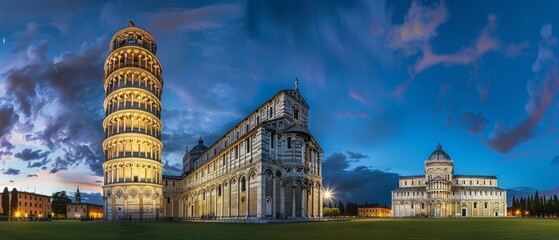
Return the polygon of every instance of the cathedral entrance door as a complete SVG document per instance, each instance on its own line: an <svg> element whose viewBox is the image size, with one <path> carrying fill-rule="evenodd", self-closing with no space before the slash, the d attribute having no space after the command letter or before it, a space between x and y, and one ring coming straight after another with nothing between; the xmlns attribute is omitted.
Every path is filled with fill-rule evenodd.
<svg viewBox="0 0 559 240"><path fill-rule="evenodd" d="M272 217L272 201L271 197L268 196L266 199L266 217Z"/></svg>
<svg viewBox="0 0 559 240"><path fill-rule="evenodd" d="M435 217L440 217L441 215L441 208L437 207L435 210Z"/></svg>
<svg viewBox="0 0 559 240"><path fill-rule="evenodd" d="M466 215L466 209L462 209L462 216L465 217Z"/></svg>

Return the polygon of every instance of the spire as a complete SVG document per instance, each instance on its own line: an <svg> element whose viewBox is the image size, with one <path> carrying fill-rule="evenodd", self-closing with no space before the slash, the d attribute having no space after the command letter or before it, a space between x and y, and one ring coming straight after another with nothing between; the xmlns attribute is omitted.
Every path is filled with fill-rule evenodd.
<svg viewBox="0 0 559 240"><path fill-rule="evenodd" d="M203 145L203 141L204 142L200 136L198 143L199 145Z"/></svg>
<svg viewBox="0 0 559 240"><path fill-rule="evenodd" d="M130 27L135 26L134 22L132 22L129 18L128 21L128 27Z"/></svg>
<svg viewBox="0 0 559 240"><path fill-rule="evenodd" d="M298 90L298 78L296 78L295 81L294 85L295 83L295 90Z"/></svg>
<svg viewBox="0 0 559 240"><path fill-rule="evenodd" d="M441 150L442 149L442 145L439 143L438 142L437 150Z"/></svg>
<svg viewBox="0 0 559 240"><path fill-rule="evenodd" d="M77 186L77 190L75 194L75 203L81 203L81 195L79 190L79 186Z"/></svg>

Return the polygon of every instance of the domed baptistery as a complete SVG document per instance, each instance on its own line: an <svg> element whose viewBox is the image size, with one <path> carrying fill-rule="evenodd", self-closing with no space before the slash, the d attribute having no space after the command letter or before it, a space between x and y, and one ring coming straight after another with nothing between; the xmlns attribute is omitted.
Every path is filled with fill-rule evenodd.
<svg viewBox="0 0 559 240"><path fill-rule="evenodd" d="M106 116L103 122L105 137L103 148L105 159L103 164L104 180L103 193L105 216L107 221L132 220L143 220L156 219L162 217L162 172L161 155L162 147L161 136L162 126L160 118L162 107L160 102L163 82L161 65L156 55L157 46L153 37L145 30L135 26L130 20L128 26L116 32L110 42L110 52L104 64L105 75L104 86L106 97L104 103L104 108Z"/></svg>
<svg viewBox="0 0 559 240"><path fill-rule="evenodd" d="M454 162L448 154L442 150L440 143L425 162L424 166L425 170L425 175L410 176L401 176L399 182L399 188L392 191L392 213L394 217L414 217L418 216L439 217L497 217L506 216L507 205L506 200L506 191L497 187L497 180L495 176L464 175L454 175Z"/></svg>

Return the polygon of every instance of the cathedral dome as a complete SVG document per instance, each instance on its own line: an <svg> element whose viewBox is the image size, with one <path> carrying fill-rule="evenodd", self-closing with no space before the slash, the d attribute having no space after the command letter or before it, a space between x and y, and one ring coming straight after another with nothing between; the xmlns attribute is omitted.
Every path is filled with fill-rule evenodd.
<svg viewBox="0 0 559 240"><path fill-rule="evenodd" d="M437 147L437 148L429 157L427 161L452 161L450 157L446 152L442 150L442 147L439 143Z"/></svg>
<svg viewBox="0 0 559 240"><path fill-rule="evenodd" d="M203 152L208 149L208 147L204 145L204 142L201 137L198 142L198 146L197 144L192 150L191 148L191 152Z"/></svg>

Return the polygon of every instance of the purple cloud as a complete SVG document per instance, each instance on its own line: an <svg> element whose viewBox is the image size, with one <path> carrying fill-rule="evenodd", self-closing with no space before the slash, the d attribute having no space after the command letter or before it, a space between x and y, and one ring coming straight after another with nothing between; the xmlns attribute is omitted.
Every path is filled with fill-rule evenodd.
<svg viewBox="0 0 559 240"><path fill-rule="evenodd" d="M28 148L27 148L17 153L14 156L24 161L29 161L36 160L40 159L45 158L51 153L48 151L43 152L42 150L37 150L33 151L32 149Z"/></svg>
<svg viewBox="0 0 559 240"><path fill-rule="evenodd" d="M482 132L488 121L487 120L481 113L466 112L462 114L461 118L461 122L471 134L478 134Z"/></svg>
<svg viewBox="0 0 559 240"><path fill-rule="evenodd" d="M536 73L535 79L527 81L527 87L529 99L525 106L527 114L527 118L522 121L515 127L509 127L502 123L496 122L493 131L490 135L488 145L497 151L504 153L509 151L521 142L528 140L534 135L533 131L534 127L538 124L559 90L559 64L554 52L554 48L557 44L556 38L552 36L552 32L551 25L544 25L540 31L540 35L542 39L539 45L539 50L537 58L531 69Z"/></svg>
<svg viewBox="0 0 559 240"><path fill-rule="evenodd" d="M353 99L358 101L368 106L372 105L371 104L370 100L368 100L366 96L365 96L360 92L356 90L349 90L349 91L348 95Z"/></svg>
<svg viewBox="0 0 559 240"><path fill-rule="evenodd" d="M3 171L3 174L6 175L19 175L21 171L17 169L9 168L8 169Z"/></svg>
<svg viewBox="0 0 559 240"><path fill-rule="evenodd" d="M414 67L414 75L426 69L439 64L449 64L466 65L470 64L488 52L499 50L500 44L497 38L492 35L497 26L496 15L488 15L488 24L477 39L473 44L453 54L438 54L433 52L430 45L425 45L422 50L422 56L416 63Z"/></svg>
<svg viewBox="0 0 559 240"><path fill-rule="evenodd" d="M204 29L220 27L227 23L235 22L240 20L244 9L241 4L216 4L192 9L168 9L152 14L149 18L149 29L153 29L152 32L163 32L181 30L204 30Z"/></svg>
<svg viewBox="0 0 559 240"><path fill-rule="evenodd" d="M419 5L417 1L413 1L406 15L402 24L393 26L388 34L387 39L388 48L401 49L407 54L414 54L417 50L421 50L428 41L433 37L437 35L436 29L449 18L449 12L445 4L441 1L438 5L432 7Z"/></svg>

